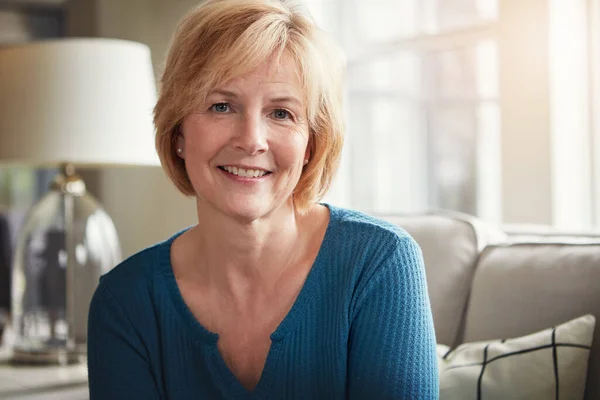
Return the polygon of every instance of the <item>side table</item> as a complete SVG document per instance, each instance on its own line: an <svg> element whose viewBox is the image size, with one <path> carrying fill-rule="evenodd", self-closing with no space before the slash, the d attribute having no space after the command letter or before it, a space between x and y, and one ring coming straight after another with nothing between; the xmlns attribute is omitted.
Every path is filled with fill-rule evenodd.
<svg viewBox="0 0 600 400"><path fill-rule="evenodd" d="M0 347L0 399L7 400L89 400L87 373L87 365L81 364L62 366L16 366L9 363L11 353L9 347Z"/></svg>

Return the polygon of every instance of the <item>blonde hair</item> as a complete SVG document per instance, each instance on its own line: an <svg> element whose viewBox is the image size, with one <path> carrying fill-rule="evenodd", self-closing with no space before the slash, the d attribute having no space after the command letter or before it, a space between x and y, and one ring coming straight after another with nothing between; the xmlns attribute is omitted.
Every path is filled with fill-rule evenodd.
<svg viewBox="0 0 600 400"><path fill-rule="evenodd" d="M177 188L185 195L192 197L195 193L186 171L184 161L176 154L175 149L182 121L220 84L251 71L274 55L278 58L285 52L291 56L300 76L306 101L310 140L310 158L302 173L293 195L296 208L303 211L311 204L321 199L329 188L338 165L343 144L344 132L342 98L345 63L340 51L299 7L280 0L208 0L188 13L179 24L171 43L161 81L158 101L154 110L154 121L156 128L156 148L164 169Z"/></svg>

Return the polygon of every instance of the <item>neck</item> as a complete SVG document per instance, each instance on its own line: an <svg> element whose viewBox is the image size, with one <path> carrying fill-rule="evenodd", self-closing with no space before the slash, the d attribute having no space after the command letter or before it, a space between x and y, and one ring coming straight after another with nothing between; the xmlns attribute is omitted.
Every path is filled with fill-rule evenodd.
<svg viewBox="0 0 600 400"><path fill-rule="evenodd" d="M260 219L249 221L241 221L207 206L199 202L197 209L199 224L191 230L189 239L193 241L195 249L192 256L196 260L202 260L198 272L202 274L211 286L233 293L238 292L244 288L253 288L258 290L274 287L289 265L291 265L302 252L302 235L300 227L300 220L291 200Z"/></svg>

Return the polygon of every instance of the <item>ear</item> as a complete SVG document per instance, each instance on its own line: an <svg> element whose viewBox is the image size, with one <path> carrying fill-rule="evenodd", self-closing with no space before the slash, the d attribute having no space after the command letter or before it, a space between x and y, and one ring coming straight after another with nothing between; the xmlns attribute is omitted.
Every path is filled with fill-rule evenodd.
<svg viewBox="0 0 600 400"><path fill-rule="evenodd" d="M184 159L185 151L185 142L182 134L180 133L179 132L176 142L175 151L178 157Z"/></svg>

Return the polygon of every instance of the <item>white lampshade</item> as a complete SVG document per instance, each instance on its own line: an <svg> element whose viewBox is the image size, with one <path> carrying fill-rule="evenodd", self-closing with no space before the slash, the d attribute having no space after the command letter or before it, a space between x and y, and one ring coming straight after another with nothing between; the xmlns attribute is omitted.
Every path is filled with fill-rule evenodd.
<svg viewBox="0 0 600 400"><path fill-rule="evenodd" d="M71 163L77 166L126 165L160 165L154 146L154 130L152 120L152 111L156 101L156 91L149 48L141 43L110 39L61 39L0 47L0 163L40 165L56 165L62 163Z"/></svg>

